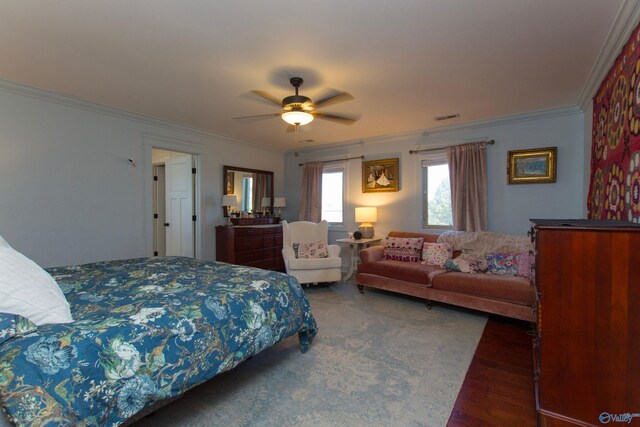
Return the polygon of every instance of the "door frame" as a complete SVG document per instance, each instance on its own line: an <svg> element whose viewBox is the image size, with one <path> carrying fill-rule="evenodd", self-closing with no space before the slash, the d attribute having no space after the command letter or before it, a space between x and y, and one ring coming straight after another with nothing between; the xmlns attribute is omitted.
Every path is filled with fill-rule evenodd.
<svg viewBox="0 0 640 427"><path fill-rule="evenodd" d="M194 236L195 248L194 256L198 259L202 258L202 239L204 213L202 211L202 177L204 177L202 156L204 151L205 145L203 144L174 139L167 137L143 133L142 138L143 159L142 166L142 172L144 176L145 188L144 213L144 228L145 250L146 256L153 257L153 177L152 148L155 148L187 154L193 156L196 172L194 182L194 199L196 219Z"/></svg>

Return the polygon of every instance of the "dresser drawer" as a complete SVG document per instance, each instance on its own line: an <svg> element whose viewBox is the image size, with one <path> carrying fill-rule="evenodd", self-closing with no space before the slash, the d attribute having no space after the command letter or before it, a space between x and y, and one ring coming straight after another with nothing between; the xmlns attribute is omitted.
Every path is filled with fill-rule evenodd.
<svg viewBox="0 0 640 427"><path fill-rule="evenodd" d="M263 230L262 228L252 227L239 227L234 230L236 237L247 236L254 236L263 234Z"/></svg>
<svg viewBox="0 0 640 427"><path fill-rule="evenodd" d="M246 251L236 253L235 258L236 263L241 264L246 264L266 258L264 254L262 249L258 249L254 250Z"/></svg>
<svg viewBox="0 0 640 427"><path fill-rule="evenodd" d="M273 235L263 235L262 240L262 247L267 248L269 248L275 246L275 235L271 234Z"/></svg>
<svg viewBox="0 0 640 427"><path fill-rule="evenodd" d="M261 239L257 239L252 237L246 236L248 237L238 237L235 242L235 252L241 252L258 249L262 249L262 243Z"/></svg>

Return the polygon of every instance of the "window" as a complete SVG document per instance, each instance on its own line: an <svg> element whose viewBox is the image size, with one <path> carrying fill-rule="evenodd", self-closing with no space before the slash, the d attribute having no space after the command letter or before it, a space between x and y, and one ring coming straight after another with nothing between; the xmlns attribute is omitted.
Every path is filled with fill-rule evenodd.
<svg viewBox="0 0 640 427"><path fill-rule="evenodd" d="M253 193L252 195L253 189L253 178L250 176L244 176L242 179L242 189L243 193L241 210L244 211L249 212L253 210Z"/></svg>
<svg viewBox="0 0 640 427"><path fill-rule="evenodd" d="M422 161L423 189L423 228L438 229L452 229L452 221L451 195L448 165L445 152L437 152L431 154Z"/></svg>
<svg viewBox="0 0 640 427"><path fill-rule="evenodd" d="M343 223L343 206L344 184L344 166L328 166L323 169L322 182L322 212L321 219L331 223Z"/></svg>

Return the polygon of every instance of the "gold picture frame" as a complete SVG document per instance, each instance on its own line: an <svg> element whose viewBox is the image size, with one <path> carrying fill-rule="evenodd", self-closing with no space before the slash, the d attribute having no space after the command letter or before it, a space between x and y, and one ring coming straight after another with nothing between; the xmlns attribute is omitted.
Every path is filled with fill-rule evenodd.
<svg viewBox="0 0 640 427"><path fill-rule="evenodd" d="M391 158L382 160L362 161L362 193L383 192L395 192L399 191L399 158Z"/></svg>
<svg viewBox="0 0 640 427"><path fill-rule="evenodd" d="M557 147L547 147L541 148L509 151L507 166L508 184L525 184L552 183L556 182Z"/></svg>

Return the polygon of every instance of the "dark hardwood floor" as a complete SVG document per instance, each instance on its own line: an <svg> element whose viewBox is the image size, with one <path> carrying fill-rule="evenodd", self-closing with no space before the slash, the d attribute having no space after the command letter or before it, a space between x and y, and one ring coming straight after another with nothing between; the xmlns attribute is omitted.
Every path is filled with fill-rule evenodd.
<svg viewBox="0 0 640 427"><path fill-rule="evenodd" d="M531 336L527 332L533 328L529 323L492 315L488 321L471 363L464 382L447 425L449 427L474 426L507 426L534 427L536 423Z"/></svg>

